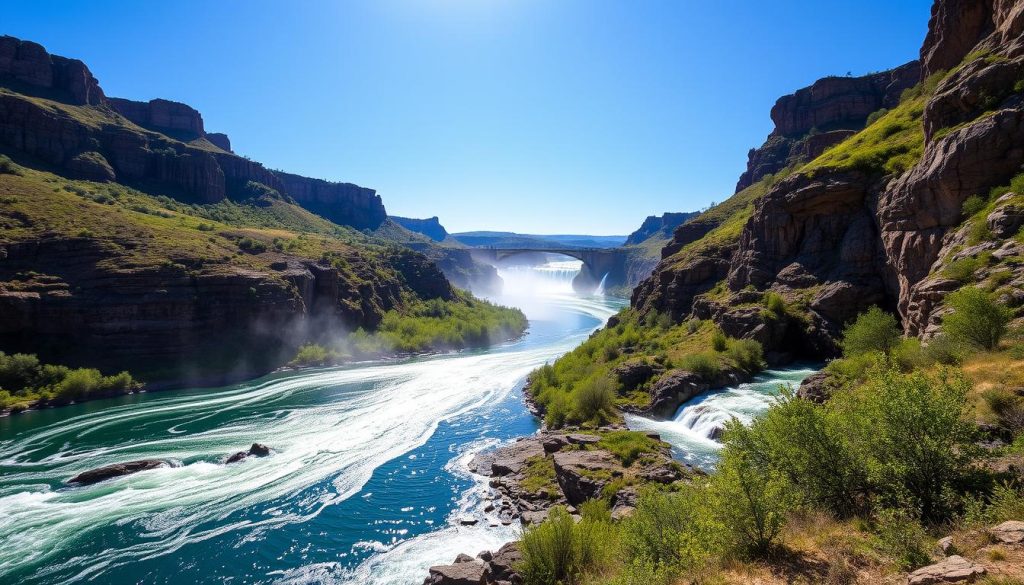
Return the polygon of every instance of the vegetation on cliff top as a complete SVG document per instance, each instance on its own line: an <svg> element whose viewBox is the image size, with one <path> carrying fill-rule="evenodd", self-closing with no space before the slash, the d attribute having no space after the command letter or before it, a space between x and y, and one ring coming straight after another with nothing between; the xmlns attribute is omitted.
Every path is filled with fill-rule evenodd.
<svg viewBox="0 0 1024 585"><path fill-rule="evenodd" d="M527 326L527 320L521 311L474 298L467 293L458 290L453 300L435 299L414 301L405 309L388 311L377 329L371 332L360 329L335 341L322 344L309 342L301 347L290 365L297 366L329 365L351 360L405 353L484 347L507 341L522 334Z"/></svg>

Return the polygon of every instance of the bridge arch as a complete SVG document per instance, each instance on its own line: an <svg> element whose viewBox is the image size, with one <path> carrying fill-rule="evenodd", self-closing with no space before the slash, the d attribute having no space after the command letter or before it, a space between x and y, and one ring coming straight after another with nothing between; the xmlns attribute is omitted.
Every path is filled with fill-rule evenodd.
<svg viewBox="0 0 1024 585"><path fill-rule="evenodd" d="M609 283L624 282L625 272L625 251L613 248L552 248L536 247L524 248L502 247L482 247L471 249L471 253L476 259L493 264L512 256L525 253L544 253L564 255L580 260L582 264L580 272L573 281L573 287L578 292L586 294L593 293L606 275Z"/></svg>

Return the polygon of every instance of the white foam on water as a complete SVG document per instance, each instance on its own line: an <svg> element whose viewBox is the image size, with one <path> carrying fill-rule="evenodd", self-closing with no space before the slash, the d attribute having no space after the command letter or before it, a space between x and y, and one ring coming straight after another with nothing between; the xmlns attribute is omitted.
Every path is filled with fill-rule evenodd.
<svg viewBox="0 0 1024 585"><path fill-rule="evenodd" d="M40 566L35 576L78 574L69 581L94 578L113 567L174 552L182 547L234 531L253 536L286 524L303 522L359 492L378 467L426 443L440 423L503 400L533 369L571 349L585 337L585 332L526 348L509 346L484 353L451 354L415 360L302 372L216 392L153 396L141 403L117 406L74 417L0 442L0 460L5 468L0 502L0 578L27 563ZM512 527L456 526L454 516L446 528L404 541L371 557L355 572L368 583L397 583L421 581L428 565L451 561L458 552L496 547L515 537ZM144 458L176 460L187 464L155 469L89 486L50 490L46 485L104 465ZM97 526L136 524L140 536L127 545L100 553L80 553L74 538ZM609 303L556 294L548 302L604 320L616 311ZM290 512L276 510L254 517L240 511L289 496L325 482L329 487L289 507ZM92 446L82 440L112 425L132 427L142 439ZM271 445L274 455L223 466L217 460L255 441ZM337 574L337 565L323 563L276 575L284 582L306 576L314 580ZM63 445L59 452L38 461L31 454L53 445ZM204 430L201 422L214 417L230 421ZM459 507L474 505L476 496L464 494Z"/></svg>
<svg viewBox="0 0 1024 585"><path fill-rule="evenodd" d="M767 410L780 397L780 386L787 385L794 389L803 379L817 371L808 367L764 371L751 381L727 388L711 390L701 394L681 406L673 418L668 420L657 420L630 414L626 414L626 423L632 429L658 432L661 438L672 445L675 454L686 462L703 467L711 467L721 446L713 437L734 417L747 425L758 415Z"/></svg>

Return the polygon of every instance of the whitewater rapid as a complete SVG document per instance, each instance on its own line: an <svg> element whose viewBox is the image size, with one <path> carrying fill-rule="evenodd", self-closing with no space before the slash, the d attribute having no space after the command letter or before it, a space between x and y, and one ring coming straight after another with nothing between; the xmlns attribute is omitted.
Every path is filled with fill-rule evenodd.
<svg viewBox="0 0 1024 585"><path fill-rule="evenodd" d="M57 416L57 421L18 432L0 432L0 583L16 579L33 582L99 580L131 564L172 556L183 548L201 555L204 542L231 542L238 546L270 538L289 525L313 524L319 514L356 496L369 500L380 496L360 492L376 470L425 445L442 424L454 424L469 416L488 417L493 405L511 401L523 411L517 391L530 371L573 348L622 305L599 297L583 298L571 294L572 267L545 267L532 285L504 272L511 293L499 300L522 305L531 320L531 332L525 339L488 350L274 375L260 381L219 390L155 393L137 402L99 408L64 418L60 410L26 415ZM459 552L494 548L514 537L515 526L460 526L455 517L478 508L487 486L473 482L457 499L447 522L409 539L401 529L390 539L369 539L355 543L374 553L355 567L340 561L320 561L288 567L286 562L268 563L265 582L302 582L401 583L421 580L428 565L450 560ZM166 459L174 465L84 487L65 487L65 480L83 471L114 463L150 458ZM469 478L464 462L473 451L497 445L494 438L475 438L464 445L438 445L451 451L445 472ZM256 441L270 445L274 455L225 466L222 459ZM569 331L543 323L567 316L586 321ZM538 302L538 283L545 283Z"/></svg>

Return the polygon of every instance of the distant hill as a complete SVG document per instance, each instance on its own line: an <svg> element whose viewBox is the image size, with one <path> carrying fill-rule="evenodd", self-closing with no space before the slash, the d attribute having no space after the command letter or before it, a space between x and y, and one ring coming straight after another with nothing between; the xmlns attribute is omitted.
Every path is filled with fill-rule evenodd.
<svg viewBox="0 0 1024 585"><path fill-rule="evenodd" d="M626 241L626 236L557 235L520 234L512 232L488 231L474 231L451 234L453 238L468 246L475 247L497 247L520 248L543 247L585 248L612 248L620 246Z"/></svg>

